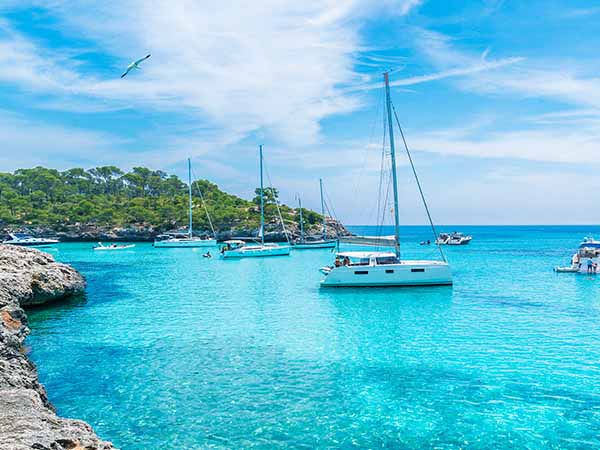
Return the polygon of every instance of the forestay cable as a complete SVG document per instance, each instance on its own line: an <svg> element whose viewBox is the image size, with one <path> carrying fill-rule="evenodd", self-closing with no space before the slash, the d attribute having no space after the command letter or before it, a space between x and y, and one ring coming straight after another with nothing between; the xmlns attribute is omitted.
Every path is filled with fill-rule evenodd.
<svg viewBox="0 0 600 450"><path fill-rule="evenodd" d="M192 185L196 184L196 189L200 197L201 201L201 203L205 212L210 227L214 238L216 238L216 233L206 205L202 192L197 183L197 179L192 168L192 174L196 182L193 182Z"/></svg>
<svg viewBox="0 0 600 450"><path fill-rule="evenodd" d="M285 237L288 244L290 244L290 242L283 218L281 212L279 205L278 199L273 195L276 207L280 220L284 234ZM267 176L267 179L271 189L274 189L272 181L271 181L269 172L263 158L263 164L264 170ZM264 234L264 229L263 232Z"/></svg>
<svg viewBox="0 0 600 450"><path fill-rule="evenodd" d="M422 201L424 205L433 234L439 251L443 261L446 262L446 259L443 251L437 239L438 236L424 195L411 155L401 126L398 117L395 107L391 102L394 115L395 119L403 141L406 152L419 190Z"/></svg>

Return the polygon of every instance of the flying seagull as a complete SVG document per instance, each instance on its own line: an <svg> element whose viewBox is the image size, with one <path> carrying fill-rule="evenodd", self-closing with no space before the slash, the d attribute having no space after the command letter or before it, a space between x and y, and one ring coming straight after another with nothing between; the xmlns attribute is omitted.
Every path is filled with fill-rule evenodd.
<svg viewBox="0 0 600 450"><path fill-rule="evenodd" d="M124 78L131 70L135 69L142 70L140 69L139 64L149 58L150 58L151 54L149 54L144 57L133 62L128 65L125 72L121 76L121 78Z"/></svg>

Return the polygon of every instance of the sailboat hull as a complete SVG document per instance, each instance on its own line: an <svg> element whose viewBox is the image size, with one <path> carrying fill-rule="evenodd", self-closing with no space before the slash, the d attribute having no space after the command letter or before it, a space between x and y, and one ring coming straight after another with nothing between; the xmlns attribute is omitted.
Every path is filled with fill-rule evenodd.
<svg viewBox="0 0 600 450"><path fill-rule="evenodd" d="M386 287L452 285L452 273L447 263L436 261L406 261L396 264L372 265L353 265L336 267L325 270L326 276L321 282L321 287Z"/></svg>
<svg viewBox="0 0 600 450"><path fill-rule="evenodd" d="M257 245L255 246L245 246L237 249L227 250L221 253L221 257L225 259L235 259L251 257L286 256L290 254L290 246L264 245Z"/></svg>
<svg viewBox="0 0 600 450"><path fill-rule="evenodd" d="M337 240L320 240L318 241L307 241L298 243L294 243L292 249L312 249L331 248L335 248L337 245Z"/></svg>
<svg viewBox="0 0 600 450"><path fill-rule="evenodd" d="M181 239L176 238L172 239L167 239L154 242L154 247L159 248L186 248L209 247L214 247L217 245L217 241L214 239Z"/></svg>

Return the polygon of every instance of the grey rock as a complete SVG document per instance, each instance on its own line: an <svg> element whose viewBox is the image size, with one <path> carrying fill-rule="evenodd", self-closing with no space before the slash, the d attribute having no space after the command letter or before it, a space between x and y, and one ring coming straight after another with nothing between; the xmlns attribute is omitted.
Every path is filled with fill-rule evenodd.
<svg viewBox="0 0 600 450"><path fill-rule="evenodd" d="M83 277L70 266L55 262L52 256L37 250L4 245L0 245L0 450L38 449L43 450L104 450L113 449L112 444L97 437L90 425L82 421L62 418L57 416L43 386L39 383L37 369L24 353L23 344L28 332L27 317L21 306L38 305L60 299L83 292L85 285Z"/></svg>

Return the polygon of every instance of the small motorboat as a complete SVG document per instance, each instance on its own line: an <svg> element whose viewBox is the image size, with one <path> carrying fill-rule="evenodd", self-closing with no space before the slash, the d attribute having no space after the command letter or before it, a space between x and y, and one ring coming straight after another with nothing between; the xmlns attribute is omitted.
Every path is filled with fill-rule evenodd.
<svg viewBox="0 0 600 450"><path fill-rule="evenodd" d="M135 247L135 244L129 244L119 245L112 243L114 244L105 245L100 242L99 241L98 245L93 247L93 250L98 251L105 251L122 250L129 249Z"/></svg>
<svg viewBox="0 0 600 450"><path fill-rule="evenodd" d="M462 233L458 232L451 233L441 233L438 237L435 242L438 245L464 245L469 244L472 239L472 236L466 235Z"/></svg>

